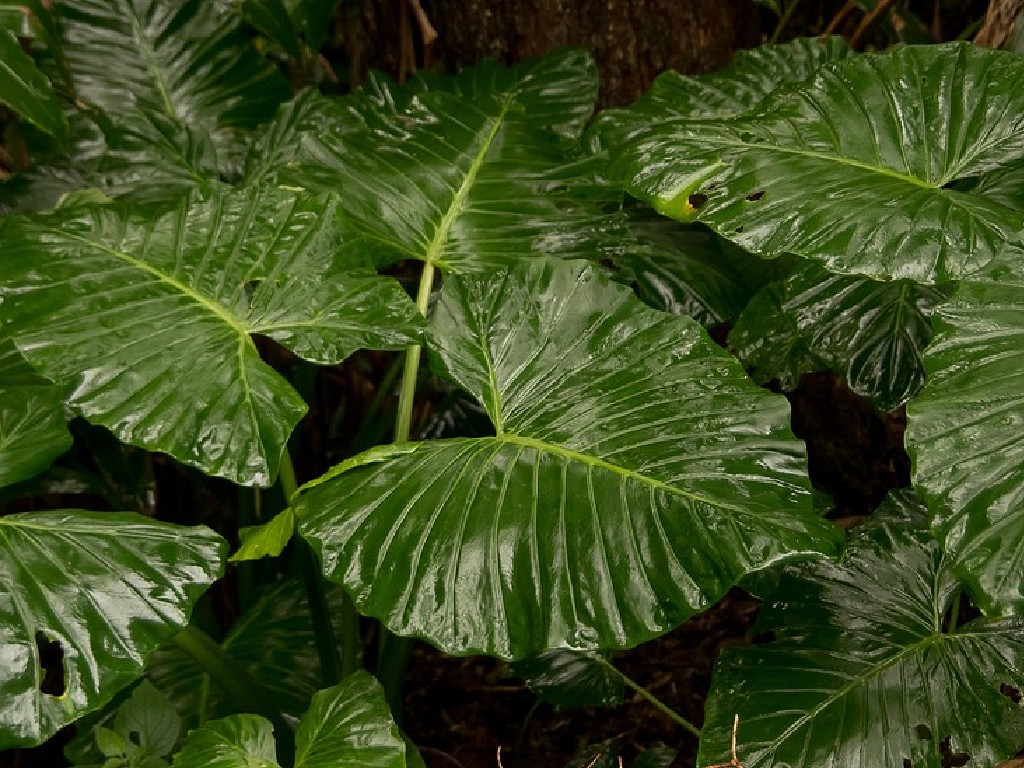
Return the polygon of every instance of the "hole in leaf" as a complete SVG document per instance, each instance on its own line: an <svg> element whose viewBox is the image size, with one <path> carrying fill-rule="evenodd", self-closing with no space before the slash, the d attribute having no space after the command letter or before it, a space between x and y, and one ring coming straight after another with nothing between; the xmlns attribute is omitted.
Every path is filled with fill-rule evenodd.
<svg viewBox="0 0 1024 768"><path fill-rule="evenodd" d="M933 740L933 735L929 727L925 724L918 724L915 728L915 733L919 739L929 741Z"/></svg>
<svg viewBox="0 0 1024 768"><path fill-rule="evenodd" d="M693 210L697 210L707 202L708 197L705 193L697 192L690 195L687 199L688 207Z"/></svg>
<svg viewBox="0 0 1024 768"><path fill-rule="evenodd" d="M754 202L758 201L763 198L766 193L765 190L760 190L746 196L746 200L750 202Z"/></svg>
<svg viewBox="0 0 1024 768"><path fill-rule="evenodd" d="M1020 690L1013 686L1006 683L1001 683L999 687L1000 693L1010 699L1015 704L1020 704L1024 698Z"/></svg>
<svg viewBox="0 0 1024 768"><path fill-rule="evenodd" d="M737 227L733 231L738 234L744 232L744 228L742 225Z"/></svg>
<svg viewBox="0 0 1024 768"><path fill-rule="evenodd" d="M942 768L961 768L967 764L971 758L970 753L960 752L953 752L951 746L951 736L946 736L940 744L941 762Z"/></svg>
<svg viewBox="0 0 1024 768"><path fill-rule="evenodd" d="M910 759L908 758L903 758L902 765L903 768L912 768L912 763Z"/></svg>
<svg viewBox="0 0 1024 768"><path fill-rule="evenodd" d="M133 730L128 733L128 739L131 743L137 747L142 747L142 740L140 732Z"/></svg>
<svg viewBox="0 0 1024 768"><path fill-rule="evenodd" d="M37 631L35 635L39 662L44 674L39 687L41 692L47 695L60 697L65 693L65 685L64 652L59 640L50 640L42 631Z"/></svg>

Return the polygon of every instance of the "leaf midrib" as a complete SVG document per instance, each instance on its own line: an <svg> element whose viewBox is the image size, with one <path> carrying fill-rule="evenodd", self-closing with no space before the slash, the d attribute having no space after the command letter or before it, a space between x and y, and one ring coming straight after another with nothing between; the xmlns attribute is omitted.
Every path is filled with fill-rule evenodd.
<svg viewBox="0 0 1024 768"><path fill-rule="evenodd" d="M635 470L609 462L599 457L579 452L563 446L542 440L513 433L506 432L495 437L483 439L521 446L556 455L562 458L605 470L672 495L681 497L717 508L722 508L743 513L743 508L720 499L712 499L680 488L664 481L656 479Z"/></svg>
<svg viewBox="0 0 1024 768"><path fill-rule="evenodd" d="M154 82L163 102L165 112L170 117L175 118L179 117L170 98L170 94L162 75L162 70L158 65L155 51L144 34L143 28L133 7L130 3L120 2L122 11L128 18L132 27L133 38L136 42L139 53L153 76Z"/></svg>
<svg viewBox="0 0 1024 768"><path fill-rule="evenodd" d="M851 681L836 691L810 710L806 712L770 743L777 749L782 744L798 730L814 719L822 712L843 698L856 688L865 684L899 662L930 646L944 644L948 640L972 637L973 633L957 633L952 635L938 632L926 636L878 664L873 666L865 673L856 677Z"/></svg>
<svg viewBox="0 0 1024 768"><path fill-rule="evenodd" d="M874 165L840 155L796 148L775 144L750 143L741 141L716 141L711 143L718 146L736 149L768 151L810 158L861 169L899 180L912 185L926 189L933 190L941 190L942 184L931 183L925 180L884 167Z"/></svg>
<svg viewBox="0 0 1024 768"><path fill-rule="evenodd" d="M63 237L100 250L154 277L161 283L190 299L208 311L235 331L238 335L251 342L248 327L221 305L200 293L190 286L178 280L155 267L125 252L109 246L102 242L73 233L63 232Z"/></svg>
<svg viewBox="0 0 1024 768"><path fill-rule="evenodd" d="M502 125L512 102L511 98L505 98L500 111L492 118L493 124L482 142L448 208L442 217L424 254L424 261L431 267L437 265L453 224L464 208L465 202L495 138Z"/></svg>

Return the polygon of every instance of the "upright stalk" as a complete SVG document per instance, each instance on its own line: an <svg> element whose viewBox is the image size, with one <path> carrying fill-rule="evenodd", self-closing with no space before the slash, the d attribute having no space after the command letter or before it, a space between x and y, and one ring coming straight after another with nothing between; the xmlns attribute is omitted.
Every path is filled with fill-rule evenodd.
<svg viewBox="0 0 1024 768"><path fill-rule="evenodd" d="M317 556L308 543L300 538L297 542L297 554L301 559L302 574L313 625L315 642L321 667L321 681L323 688L338 684L345 675L346 664L339 653L339 647L331 620L331 613ZM290 455L286 450L281 459L279 480L287 504L297 491L297 483ZM341 653L350 657L349 665L358 650L346 637ZM346 596L345 600L350 606L351 602Z"/></svg>
<svg viewBox="0 0 1024 768"><path fill-rule="evenodd" d="M402 709L402 687L414 643L413 639L397 636L381 625L377 674L393 717L401 725ZM407 348L405 357L394 437L395 444L409 441L411 435L412 417L422 351L418 344ZM417 308L422 316L426 317L433 285L435 266L429 257L424 263L417 294Z"/></svg>
<svg viewBox="0 0 1024 768"><path fill-rule="evenodd" d="M396 443L407 442L410 437L413 408L422 350L418 344L407 348L400 392L394 439ZM435 266L428 260L424 265L417 294L417 308L422 316L426 317L433 283Z"/></svg>
<svg viewBox="0 0 1024 768"><path fill-rule="evenodd" d="M294 734L270 694L237 662L225 653L223 649L213 638L194 626L187 626L174 637L174 644L195 661L226 694L240 711L251 711L266 717L273 724L280 759L291 761L294 755Z"/></svg>

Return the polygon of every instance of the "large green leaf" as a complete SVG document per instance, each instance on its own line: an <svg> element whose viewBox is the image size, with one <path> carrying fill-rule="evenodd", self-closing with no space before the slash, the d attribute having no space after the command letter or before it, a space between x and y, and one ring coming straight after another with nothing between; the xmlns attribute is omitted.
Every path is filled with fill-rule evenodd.
<svg viewBox="0 0 1024 768"><path fill-rule="evenodd" d="M599 87L598 68L591 53L583 49L562 49L542 58L522 61L512 66L504 66L491 59L487 59L454 75L425 74L418 77L419 84L426 89L448 91L470 102L480 98L497 98L513 101L529 114L531 123L570 138L577 138L593 113Z"/></svg>
<svg viewBox="0 0 1024 768"><path fill-rule="evenodd" d="M260 58L238 26L238 17L202 0L79 0L58 3L64 30L64 50L72 71L77 98L115 115L141 109L179 119L190 127L223 130L254 127L270 117L278 104L291 94L286 81L272 65Z"/></svg>
<svg viewBox="0 0 1024 768"><path fill-rule="evenodd" d="M932 768L965 764L987 768L1016 753L1024 737L1024 712L1012 698L1024 685L1024 619L991 622L980 619L947 632L943 617L959 594L947 561L927 532L907 519L924 517L911 499L903 494L881 514L895 513L896 520L868 524L853 535L843 564L811 563L786 571L776 592L767 598L754 631L774 632L776 639L768 644L726 650L716 668L698 760L699 765L727 762L734 715L739 715L738 758L748 768L811 766L818 768Z"/></svg>
<svg viewBox="0 0 1024 768"><path fill-rule="evenodd" d="M1024 153L1024 58L962 44L898 48L879 55L862 56L823 66L809 83L781 88L744 116L716 121L688 119L668 112L662 117L648 116L649 125L613 150L612 174L663 213L685 220L698 218L749 250L771 257L788 252L821 260L830 270L930 282L956 279L990 261L1006 242L1019 241L1024 213L981 191L959 191L954 185L1020 161Z"/></svg>
<svg viewBox="0 0 1024 768"><path fill-rule="evenodd" d="M349 676L338 685L316 693L308 710L303 717L296 735L295 768L336 768L340 766L359 766L363 768L406 768L406 746L390 714L380 685L368 672L360 671ZM176 768L277 768L274 742L269 721L254 715L235 715L207 724L192 732L173 762Z"/></svg>
<svg viewBox="0 0 1024 768"><path fill-rule="evenodd" d="M57 511L15 514L0 518L0 590L0 671L0 748L40 742L83 714L102 706L110 697L141 674L146 658L187 623L192 606L203 590L221 574L226 542L207 528L182 528L127 513ZM58 660L41 661L41 647L55 643Z"/></svg>
<svg viewBox="0 0 1024 768"><path fill-rule="evenodd" d="M5 256L0 263L0 318L28 361L58 385L66 402L89 420L107 426L123 441L169 454L206 472L246 484L270 485L290 431L306 409L295 390L261 360L250 334L270 336L309 361L333 365L359 347L399 348L416 340L416 309L395 281L377 276L341 247L338 198L263 189L218 193L205 202L181 202L161 216L128 205L66 208L49 215L10 219L0 234Z"/></svg>
<svg viewBox="0 0 1024 768"><path fill-rule="evenodd" d="M139 110L120 114L115 119L97 110L73 115L71 156L57 148L47 148L39 153L33 166L0 187L0 200L15 212L32 212L52 209L66 194L92 187L109 197L127 196L135 203L171 203L194 191L198 194L208 194L224 180L236 179L241 175L244 152L242 143L231 143L223 136L218 143L207 128L190 128L179 120L159 113Z"/></svg>
<svg viewBox="0 0 1024 768"><path fill-rule="evenodd" d="M297 718L304 712L322 677L306 593L302 584L294 580L286 580L266 591L257 603L238 620L220 644L227 655L245 669L273 699L285 715ZM174 645L169 645L156 652L147 668L148 677L170 697L190 728L196 727L206 720L237 713L234 703L187 654ZM327 591L333 615L340 616L343 597L340 588L332 588Z"/></svg>
<svg viewBox="0 0 1024 768"><path fill-rule="evenodd" d="M53 386L33 371L9 341L2 341L0 345L0 487L28 479L45 469L56 457L71 447L71 437L66 428L63 407Z"/></svg>
<svg viewBox="0 0 1024 768"><path fill-rule="evenodd" d="M483 75L472 100L441 90L427 90L409 102L408 109L366 98L350 102L350 116L314 136L302 135L293 158L271 176L280 183L315 190L345 190L345 210L368 239L368 247L376 264L414 258L451 272L486 272L539 252L593 259L612 257L622 248L623 223L619 215L606 213L601 204L617 195L596 178L602 163L543 125L560 117L569 124L578 119L579 103L564 96L573 88L588 88L593 75L583 70L556 88L511 88L495 69L493 91L486 89ZM353 131L352 115L366 124L367 128Z"/></svg>
<svg viewBox="0 0 1024 768"><path fill-rule="evenodd" d="M298 157L323 151L319 146L326 135L335 133L339 136L366 129L365 119L352 104L359 104L365 110L386 109L378 97L385 99L390 95L387 81L371 75L371 80L358 91L345 97L327 97L314 88L308 88L280 107L273 120L263 127L247 154L245 164L245 183L260 183L266 178L271 180L278 169L296 161ZM375 91L374 85L380 85L380 90Z"/></svg>
<svg viewBox="0 0 1024 768"><path fill-rule="evenodd" d="M786 280L764 288L743 313L730 333L730 344L760 383L777 378L785 390L797 387L801 374L828 367L840 373L852 390L870 398L881 411L891 411L911 399L924 385L923 351L931 338L930 316L935 305L944 298L941 290L907 280L881 282L858 276L832 275L813 263L798 270Z"/></svg>
<svg viewBox="0 0 1024 768"><path fill-rule="evenodd" d="M173 765L178 768L278 768L272 727L269 721L257 715L234 715L226 718L208 723L190 733L181 751L175 756Z"/></svg>
<svg viewBox="0 0 1024 768"><path fill-rule="evenodd" d="M811 512L802 449L789 432L786 400L758 389L694 321L651 310L589 266L544 260L489 277L448 280L433 323L432 344L447 375L483 403L497 431L494 437L441 440L379 448L352 459L313 483L296 500L301 532L319 549L327 577L345 584L363 612L381 619L396 633L422 636L450 653L483 652L517 659L550 647L611 648L631 646L671 628L711 604L746 573L783 560L836 551L838 532Z"/></svg>
<svg viewBox="0 0 1024 768"><path fill-rule="evenodd" d="M236 150L222 141L220 148L205 128L187 126L179 120L154 112L145 112L140 110L110 119L103 115L97 115L103 134L103 143L92 148L93 158L82 157L73 167L81 175L83 183L100 189L110 197L127 196L136 204L165 202L180 199L194 190L208 195L222 178L230 178L240 173L240 158L233 155Z"/></svg>
<svg viewBox="0 0 1024 768"><path fill-rule="evenodd" d="M18 112L22 117L53 136L60 142L67 142L69 128L61 106L48 79L36 66L31 57L25 53L16 37L7 29L0 29L0 101Z"/></svg>
<svg viewBox="0 0 1024 768"><path fill-rule="evenodd" d="M598 118L594 132L607 148L653 120L663 120L669 117L690 120L703 119L712 120L739 115L753 109L769 94L784 85L805 82L824 64L846 58L852 54L841 37L823 38L798 38L783 44L771 44L738 52L728 66L716 72L693 76L667 71L658 76L648 91L629 108L604 111Z"/></svg>
<svg viewBox="0 0 1024 768"><path fill-rule="evenodd" d="M953 299L935 313L936 334L924 357L928 380L923 392L909 406L908 446L914 458L915 481L936 514L935 527L945 550L958 556L957 574L971 585L982 608L994 614L1019 614L1024 607L1024 436L1024 380L1024 253L1013 249L982 273L963 282Z"/></svg>
<svg viewBox="0 0 1024 768"><path fill-rule="evenodd" d="M753 255L699 225L685 225L644 209L627 211L631 243L614 263L621 273L618 279L630 282L641 299L654 308L677 314L687 314L707 326L734 321L756 293L770 281L782 278L792 269L791 259L765 260Z"/></svg>

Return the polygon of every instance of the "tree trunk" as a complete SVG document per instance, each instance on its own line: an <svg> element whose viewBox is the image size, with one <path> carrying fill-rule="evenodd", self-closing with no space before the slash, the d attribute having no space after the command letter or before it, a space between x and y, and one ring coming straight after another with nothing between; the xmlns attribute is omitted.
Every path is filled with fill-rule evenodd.
<svg viewBox="0 0 1024 768"><path fill-rule="evenodd" d="M374 42L361 60L403 76L416 64L453 71L490 56L507 63L540 56L563 46L584 46L596 56L601 76L600 107L629 104L644 92L657 74L668 68L691 74L720 69L738 48L752 47L761 42L761 9L748 0L363 0L360 24ZM430 25L439 33L433 45L423 47L424 36L430 34ZM358 80L361 74L358 65L352 75Z"/></svg>

